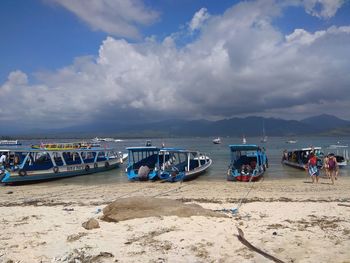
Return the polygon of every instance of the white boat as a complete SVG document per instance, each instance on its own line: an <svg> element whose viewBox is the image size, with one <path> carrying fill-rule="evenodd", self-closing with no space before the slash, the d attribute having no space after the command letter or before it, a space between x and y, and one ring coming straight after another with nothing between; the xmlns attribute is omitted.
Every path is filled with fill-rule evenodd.
<svg viewBox="0 0 350 263"><path fill-rule="evenodd" d="M289 140L285 142L289 144L293 144L297 143L297 140Z"/></svg>
<svg viewBox="0 0 350 263"><path fill-rule="evenodd" d="M21 143L17 140L0 140L0 146L12 146L21 145Z"/></svg>
<svg viewBox="0 0 350 263"><path fill-rule="evenodd" d="M221 144L221 140L220 137L218 137L212 140L214 141L211 141L215 144Z"/></svg>
<svg viewBox="0 0 350 263"><path fill-rule="evenodd" d="M242 144L246 144L247 142L246 137L244 135L242 139Z"/></svg>
<svg viewBox="0 0 350 263"><path fill-rule="evenodd" d="M94 138L90 141L97 142L112 142L121 141L119 140L115 140L114 138L110 138L106 137L108 138L102 138L96 137Z"/></svg>

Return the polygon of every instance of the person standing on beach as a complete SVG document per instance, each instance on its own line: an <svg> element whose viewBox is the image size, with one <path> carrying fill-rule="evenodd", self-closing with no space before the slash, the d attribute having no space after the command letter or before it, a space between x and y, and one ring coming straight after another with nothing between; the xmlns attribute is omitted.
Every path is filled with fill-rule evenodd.
<svg viewBox="0 0 350 263"><path fill-rule="evenodd" d="M313 152L311 152L309 156L309 158L308 162L306 166L306 170L307 170L309 175L310 175L312 179L312 183L318 183L319 177L319 171L317 167L317 158Z"/></svg>
<svg viewBox="0 0 350 263"><path fill-rule="evenodd" d="M330 178L329 164L328 163L329 159L329 155L326 155L323 160L323 165L322 169L323 168L328 179Z"/></svg>
<svg viewBox="0 0 350 263"><path fill-rule="evenodd" d="M7 156L5 152L3 152L0 158L0 165L4 166L5 168L7 157Z"/></svg>
<svg viewBox="0 0 350 263"><path fill-rule="evenodd" d="M337 174L338 176L337 170L338 166L336 158L333 153L329 155L328 166L329 171L331 182L332 180L332 184L334 184L334 180L337 180Z"/></svg>

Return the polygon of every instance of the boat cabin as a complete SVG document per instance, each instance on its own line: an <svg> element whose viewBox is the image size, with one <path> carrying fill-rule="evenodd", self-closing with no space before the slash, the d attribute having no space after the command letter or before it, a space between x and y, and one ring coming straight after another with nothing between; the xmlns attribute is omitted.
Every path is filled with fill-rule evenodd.
<svg viewBox="0 0 350 263"><path fill-rule="evenodd" d="M228 173L228 180L248 181L253 180L257 180L262 176L268 165L267 157L263 149L256 145L250 144L242 144L240 145L229 145L230 149L231 157Z"/></svg>
<svg viewBox="0 0 350 263"><path fill-rule="evenodd" d="M159 167L159 153L160 149L158 147L148 146L143 147L132 147L126 148L128 151L128 165L126 170L129 180L149 180L147 179L153 180L157 178Z"/></svg>

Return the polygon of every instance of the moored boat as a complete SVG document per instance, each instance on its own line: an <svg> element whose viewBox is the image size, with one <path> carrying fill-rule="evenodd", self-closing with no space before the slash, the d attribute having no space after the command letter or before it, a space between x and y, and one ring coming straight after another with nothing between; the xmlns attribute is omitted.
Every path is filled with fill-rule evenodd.
<svg viewBox="0 0 350 263"><path fill-rule="evenodd" d="M212 140L214 141L211 141L215 144L221 144L221 140L220 137L218 137Z"/></svg>
<svg viewBox="0 0 350 263"><path fill-rule="evenodd" d="M90 149L95 147L99 147L102 146L98 143L78 142L72 142L68 143L42 143L39 145L33 145L31 146L33 149L37 149L56 150L63 150L82 149Z"/></svg>
<svg viewBox="0 0 350 263"><path fill-rule="evenodd" d="M0 140L0 146L16 146L21 145L20 141L18 140Z"/></svg>
<svg viewBox="0 0 350 263"><path fill-rule="evenodd" d="M202 154L197 151L192 151L176 148L161 148L153 146L144 146L140 147L131 147L127 148L129 157L126 172L129 180L134 181L156 180L160 179L164 182L188 181L194 179L207 170L212 163L212 160L207 156Z"/></svg>
<svg viewBox="0 0 350 263"><path fill-rule="evenodd" d="M159 155L160 148L152 146L144 146L140 147L127 147L128 153L128 164L126 170L127 175L129 180L134 181L138 180L142 181L149 180L156 180L158 177L158 173L160 164Z"/></svg>
<svg viewBox="0 0 350 263"><path fill-rule="evenodd" d="M240 181L245 182L256 181L260 179L263 175L265 171L268 166L268 162L267 157L265 151L256 145L250 144L239 144L237 145L229 145L231 154L231 159L227 175L227 180L232 181Z"/></svg>
<svg viewBox="0 0 350 263"><path fill-rule="evenodd" d="M100 172L116 168L125 160L125 156L113 149L96 147L89 149L61 149L61 150L25 148L21 149L2 149L1 152L7 154L7 163L1 167L2 172L0 178L2 183L8 184L38 181L56 179Z"/></svg>
<svg viewBox="0 0 350 263"><path fill-rule="evenodd" d="M282 159L282 163L289 166L301 169L305 169L305 167L308 161L310 153L312 152L316 155L317 159L317 165L319 168L322 167L324 155L322 151L321 147L306 147L308 148L297 149L289 151L284 151L283 154Z"/></svg>
<svg viewBox="0 0 350 263"><path fill-rule="evenodd" d="M174 148L164 148L160 150L160 161L162 164L160 167L159 178L164 181L174 182L181 181L185 181L192 180L196 178L206 171L212 164L212 160L208 156L197 151L193 151L189 150Z"/></svg>

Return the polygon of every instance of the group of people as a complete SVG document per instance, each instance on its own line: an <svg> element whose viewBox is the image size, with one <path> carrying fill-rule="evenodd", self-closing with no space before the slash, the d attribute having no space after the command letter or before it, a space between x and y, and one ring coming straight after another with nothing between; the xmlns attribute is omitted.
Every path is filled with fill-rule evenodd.
<svg viewBox="0 0 350 263"><path fill-rule="evenodd" d="M331 180L331 181L333 185L336 179L337 181L339 170L339 168L335 155L331 153L324 157L323 162L323 166L320 168L324 170L327 177L327 178ZM317 165L317 162L318 158L312 151L309 156L309 158L308 162L306 166L306 170L307 170L312 179L312 183L318 183L319 179L319 175L320 171Z"/></svg>

